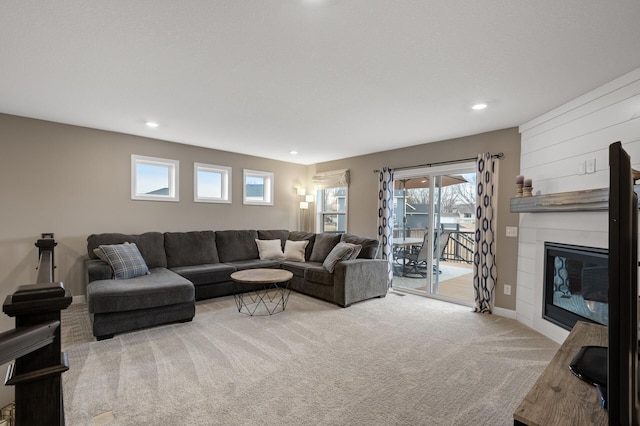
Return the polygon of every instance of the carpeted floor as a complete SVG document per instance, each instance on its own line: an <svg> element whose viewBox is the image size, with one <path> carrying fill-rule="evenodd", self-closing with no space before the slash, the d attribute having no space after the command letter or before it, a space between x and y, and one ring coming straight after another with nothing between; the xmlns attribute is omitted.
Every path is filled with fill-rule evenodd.
<svg viewBox="0 0 640 426"><path fill-rule="evenodd" d="M63 374L66 425L157 425L161 424L206 425L512 425L512 413L557 350L559 345L515 321L497 316L471 313L469 308L412 295L401 296L391 293L385 298L362 302L345 309L293 292L285 311L270 317L249 317L237 312L232 296L198 302L196 316L192 323L169 325L121 335L102 342L93 341L85 305L73 305L63 313L63 348L69 354L70 370Z"/></svg>

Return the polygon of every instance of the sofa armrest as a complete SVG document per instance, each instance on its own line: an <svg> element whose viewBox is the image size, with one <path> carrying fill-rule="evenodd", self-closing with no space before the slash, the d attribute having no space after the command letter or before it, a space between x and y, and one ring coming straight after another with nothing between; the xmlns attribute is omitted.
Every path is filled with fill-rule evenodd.
<svg viewBox="0 0 640 426"><path fill-rule="evenodd" d="M387 294L388 286L387 261L380 259L356 259L337 263L334 272L334 280L335 302L342 307L347 307L353 303L375 297L383 297Z"/></svg>
<svg viewBox="0 0 640 426"><path fill-rule="evenodd" d="M113 279L113 270L109 264L99 259L85 259L84 261L85 281L85 285L93 281L109 279Z"/></svg>

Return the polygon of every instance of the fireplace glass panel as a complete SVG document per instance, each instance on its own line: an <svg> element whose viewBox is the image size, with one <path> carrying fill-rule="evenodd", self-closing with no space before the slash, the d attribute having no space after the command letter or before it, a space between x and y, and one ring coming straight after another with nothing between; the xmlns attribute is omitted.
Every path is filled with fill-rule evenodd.
<svg viewBox="0 0 640 426"><path fill-rule="evenodd" d="M607 250L593 247L586 247L555 243L545 243L546 258L545 267L545 318L567 329L571 329L577 320L593 322L608 325L608 265Z"/></svg>

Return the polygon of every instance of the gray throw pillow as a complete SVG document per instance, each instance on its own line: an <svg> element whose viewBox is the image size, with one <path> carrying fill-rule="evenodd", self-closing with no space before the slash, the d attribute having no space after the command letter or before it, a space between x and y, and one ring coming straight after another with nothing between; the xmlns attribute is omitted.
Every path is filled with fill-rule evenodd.
<svg viewBox="0 0 640 426"><path fill-rule="evenodd" d="M148 268L135 243L130 244L108 245L99 245L113 270L115 279L126 279L138 276L149 274Z"/></svg>
<svg viewBox="0 0 640 426"><path fill-rule="evenodd" d="M349 259L352 255L354 251L354 245L349 243L340 242L333 248L326 258L323 263L323 268L329 272L333 274L335 267L336 263L340 261Z"/></svg>
<svg viewBox="0 0 640 426"><path fill-rule="evenodd" d="M354 244L348 243L346 244L351 244L353 247L353 252L348 259L349 260L357 259L360 253L363 248L363 246L359 244Z"/></svg>

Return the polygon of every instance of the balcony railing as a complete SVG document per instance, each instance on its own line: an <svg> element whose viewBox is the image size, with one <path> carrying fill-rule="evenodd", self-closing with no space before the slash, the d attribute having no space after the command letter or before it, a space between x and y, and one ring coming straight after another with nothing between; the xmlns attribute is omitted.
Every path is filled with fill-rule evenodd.
<svg viewBox="0 0 640 426"><path fill-rule="evenodd" d="M441 260L456 262L472 263L474 254L474 231L469 231L451 230L447 241L446 246L442 252ZM404 230L400 229L394 229L393 236L395 240L404 238L423 238L427 230L424 228L405 228Z"/></svg>
<svg viewBox="0 0 640 426"><path fill-rule="evenodd" d="M452 231L447 242L447 245L442 255L442 259L450 261L458 262L473 263L474 247L475 243L474 238L474 232L470 231Z"/></svg>

